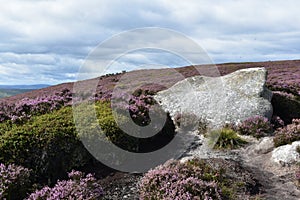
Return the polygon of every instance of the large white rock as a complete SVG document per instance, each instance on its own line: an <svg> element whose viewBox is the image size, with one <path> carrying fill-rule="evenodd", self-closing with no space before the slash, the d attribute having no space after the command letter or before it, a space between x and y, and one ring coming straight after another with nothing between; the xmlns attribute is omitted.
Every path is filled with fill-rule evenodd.
<svg viewBox="0 0 300 200"><path fill-rule="evenodd" d="M300 156L298 152L296 150L297 146L300 146L300 141L296 141L291 144L286 145L276 148L272 151L272 155L271 160L276 163L285 166L283 165L288 165L293 164L300 161Z"/></svg>
<svg viewBox="0 0 300 200"><path fill-rule="evenodd" d="M160 92L154 96L155 99L167 113L168 111L173 119L179 114L192 114L198 117L198 118L206 121L211 129L220 128L226 123L237 123L255 115L264 116L270 118L272 114L272 106L270 102L272 97L272 92L268 90L265 86L267 76L267 72L265 68L251 68L247 69L243 69L221 77L213 77L197 76L191 77L177 83L168 89Z"/></svg>

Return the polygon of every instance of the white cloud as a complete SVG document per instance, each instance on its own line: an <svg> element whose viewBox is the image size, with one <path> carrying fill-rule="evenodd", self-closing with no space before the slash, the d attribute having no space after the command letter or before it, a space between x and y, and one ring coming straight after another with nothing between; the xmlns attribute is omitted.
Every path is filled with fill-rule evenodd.
<svg viewBox="0 0 300 200"><path fill-rule="evenodd" d="M76 72L86 56L96 45L121 31L150 26L168 28L182 33L194 40L205 49L214 62L254 61L288 59L298 59L300 52L300 17L299 12L300 2L288 0L261 1L257 0L201 1L197 0L181 1L162 0L146 1L135 0L126 2L119 0L79 0L75 1L69 0L60 1L56 0L18 0L4 1L0 0L2 4L0 10L0 84L17 84L30 82L43 83L56 83L74 80ZM114 43L103 52L103 56L107 59L118 54L117 49L123 49L131 46L135 38L127 38ZM127 58L126 64L131 70L134 63L140 63L148 59L164 64L169 60L172 64L172 57L162 59L156 58L151 54L143 55L133 54L130 60L137 60L131 63ZM153 35L162 45L169 46L181 44L183 50L189 50L188 46L177 39Z"/></svg>

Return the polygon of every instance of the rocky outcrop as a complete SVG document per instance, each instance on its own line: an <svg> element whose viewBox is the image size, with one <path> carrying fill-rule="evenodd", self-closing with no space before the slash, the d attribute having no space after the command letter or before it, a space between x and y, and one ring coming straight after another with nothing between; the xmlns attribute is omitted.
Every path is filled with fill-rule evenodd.
<svg viewBox="0 0 300 200"><path fill-rule="evenodd" d="M272 97L272 92L265 87L267 72L265 68L251 68L249 69L243 69L221 77L213 77L197 76L191 77L179 82L168 89L157 93L154 97L156 101L160 104L165 111L170 113L171 117L175 119L177 115L183 114L187 113L197 117L200 120L204 120L211 129L219 128L227 123L237 123L255 115L264 116L270 118L272 114L272 106L270 102Z"/></svg>

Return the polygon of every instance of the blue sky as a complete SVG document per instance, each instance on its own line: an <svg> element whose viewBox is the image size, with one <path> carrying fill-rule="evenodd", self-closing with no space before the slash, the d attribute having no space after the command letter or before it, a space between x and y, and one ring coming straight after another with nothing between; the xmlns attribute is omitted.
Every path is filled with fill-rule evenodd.
<svg viewBox="0 0 300 200"><path fill-rule="evenodd" d="M197 0L178 1L166 0L155 0L151 1L135 0L125 2L121 0L65 0L61 1L51 0L12 0L2 2L0 9L0 84L54 84L76 80L77 74L87 55L100 43L118 33L132 29L146 27L157 27L166 28L180 32L198 43L207 53L214 63L231 62L300 59L300 16L299 11L300 1L256 0L201 1ZM129 62L140 63L147 55L141 55L135 54ZM112 52L121 44L126 46L130 41L126 40L117 44L107 52ZM118 70L132 69L127 64ZM168 62L167 55L162 62L165 66ZM169 58L171 64L173 59ZM159 65L159 60L155 59Z"/></svg>

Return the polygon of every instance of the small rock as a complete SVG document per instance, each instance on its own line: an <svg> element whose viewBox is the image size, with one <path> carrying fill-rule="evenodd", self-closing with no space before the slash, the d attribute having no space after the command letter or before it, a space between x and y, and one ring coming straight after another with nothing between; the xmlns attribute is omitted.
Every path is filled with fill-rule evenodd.
<svg viewBox="0 0 300 200"><path fill-rule="evenodd" d="M300 161L300 156L298 152L296 150L297 146L300 146L300 141L296 141L291 144L286 145L278 147L273 150L271 160L276 163L281 165L282 166L293 164Z"/></svg>

